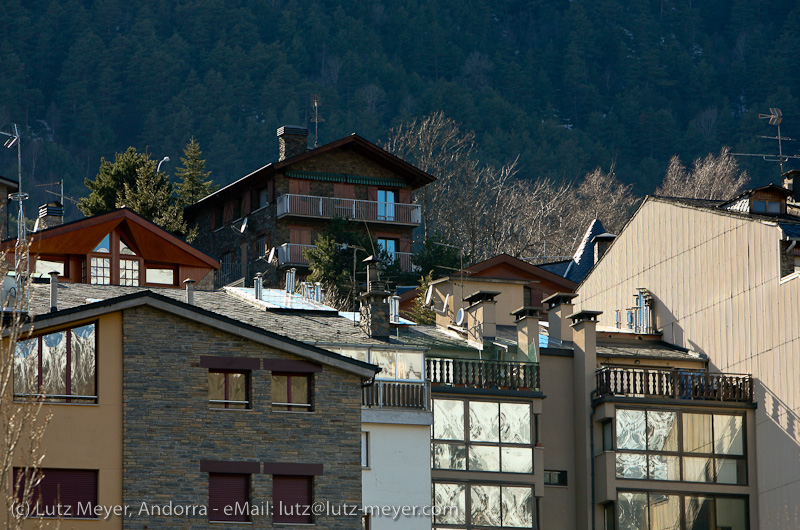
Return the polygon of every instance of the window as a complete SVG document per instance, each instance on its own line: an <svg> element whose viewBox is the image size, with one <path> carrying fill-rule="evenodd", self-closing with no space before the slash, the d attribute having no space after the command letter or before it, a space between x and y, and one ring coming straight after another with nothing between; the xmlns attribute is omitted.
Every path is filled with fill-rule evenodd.
<svg viewBox="0 0 800 530"><path fill-rule="evenodd" d="M146 275L145 279L147 284L171 285L175 285L175 280L176 272L174 268L170 267L154 267L148 266L146 269Z"/></svg>
<svg viewBox="0 0 800 530"><path fill-rule="evenodd" d="M44 397L46 401L73 403L96 403L96 323L67 329L18 342L15 349L14 368L14 398Z"/></svg>
<svg viewBox="0 0 800 530"><path fill-rule="evenodd" d="M544 484L552 486L568 486L567 475L567 471L559 470L561 471L549 470L544 470Z"/></svg>
<svg viewBox="0 0 800 530"><path fill-rule="evenodd" d="M779 214L781 213L781 202L769 201L767 203L767 211L768 213Z"/></svg>
<svg viewBox="0 0 800 530"><path fill-rule="evenodd" d="M253 208L254 211L264 207L269 204L269 195L267 186L255 191L253 197L254 201Z"/></svg>
<svg viewBox="0 0 800 530"><path fill-rule="evenodd" d="M256 259L267 255L269 250L268 246L269 244L269 234L265 233L258 236L255 241L254 256Z"/></svg>
<svg viewBox="0 0 800 530"><path fill-rule="evenodd" d="M678 528L703 529L747 530L749 526L748 520L747 497L728 497L704 495L690 495L655 492L618 492L618 507L617 528L627 530L669 530Z"/></svg>
<svg viewBox="0 0 800 530"><path fill-rule="evenodd" d="M120 259L120 285L129 286L139 286L139 261L134 259Z"/></svg>
<svg viewBox="0 0 800 530"><path fill-rule="evenodd" d="M435 483L433 496L435 509L434 528L440 525L457 525L463 528L479 527L508 527L533 528L534 510L533 491L530 486L445 483Z"/></svg>
<svg viewBox="0 0 800 530"><path fill-rule="evenodd" d="M224 224L224 210L223 206L216 206L212 212L212 229L217 229L221 228Z"/></svg>
<svg viewBox="0 0 800 530"><path fill-rule="evenodd" d="M80 518L95 518L94 509L98 502L98 472L94 470L60 469L41 469L41 482L31 491L30 506L35 507L35 516L43 517ZM17 501L24 504L26 500L22 498L25 483L31 484L36 477L27 468L14 468L13 477Z"/></svg>
<svg viewBox="0 0 800 530"><path fill-rule="evenodd" d="M41 274L48 274L53 271L58 272L58 276L62 277L66 276L66 263L63 261L52 259L44 259L40 258L36 260L35 268L35 272Z"/></svg>
<svg viewBox="0 0 800 530"><path fill-rule="evenodd" d="M95 248L92 252L99 253L110 253L111 246L110 241L110 234L107 234L102 240Z"/></svg>
<svg viewBox="0 0 800 530"><path fill-rule="evenodd" d="M413 352L401 352L374 350L370 352L370 362L379 366L383 369L376 375L376 379L383 380L410 380L423 381L423 358L421 353Z"/></svg>
<svg viewBox="0 0 800 530"><path fill-rule="evenodd" d="M446 399L433 399L434 416L432 449L433 469L441 469L533 474L532 416L530 404Z"/></svg>
<svg viewBox="0 0 800 530"><path fill-rule="evenodd" d="M250 501L250 475L241 473L209 473L209 520L224 522L245 522L250 521L248 510L237 509L237 504L240 508Z"/></svg>
<svg viewBox="0 0 800 530"><path fill-rule="evenodd" d="M747 484L746 458L744 444L744 419L743 415L675 412L676 411L618 409L616 417L616 478L663 480L728 484Z"/></svg>
<svg viewBox="0 0 800 530"><path fill-rule="evenodd" d="M395 258L395 254L397 250L398 243L396 239L392 239L378 238L377 242L380 249L388 255L390 262L393 262Z"/></svg>
<svg viewBox="0 0 800 530"><path fill-rule="evenodd" d="M246 409L250 408L249 392L249 372L244 371L222 370L209 370L208 374L209 396L209 407L214 408L237 409Z"/></svg>
<svg viewBox="0 0 800 530"><path fill-rule="evenodd" d="M223 285L233 281L233 252L226 252L222 254L222 259L220 260L221 266L220 271Z"/></svg>
<svg viewBox="0 0 800 530"><path fill-rule="evenodd" d="M378 202L378 220L384 220L391 221L395 219L394 205L396 202L396 192L392 190L378 190L377 194Z"/></svg>
<svg viewBox="0 0 800 530"><path fill-rule="evenodd" d="M272 394L273 410L290 411L304 411L308 412L312 410L311 393L311 376L306 373L272 373Z"/></svg>
<svg viewBox="0 0 800 530"><path fill-rule="evenodd" d="M309 524L313 522L310 508L313 502L313 477L307 476L273 475L273 523L302 523Z"/></svg>
<svg viewBox="0 0 800 530"><path fill-rule="evenodd" d="M361 432L361 464L362 468L369 468L370 463L369 444L369 432Z"/></svg>
<svg viewBox="0 0 800 530"><path fill-rule="evenodd" d="M91 273L90 284L109 285L111 282L111 262L110 258L90 257L90 269Z"/></svg>

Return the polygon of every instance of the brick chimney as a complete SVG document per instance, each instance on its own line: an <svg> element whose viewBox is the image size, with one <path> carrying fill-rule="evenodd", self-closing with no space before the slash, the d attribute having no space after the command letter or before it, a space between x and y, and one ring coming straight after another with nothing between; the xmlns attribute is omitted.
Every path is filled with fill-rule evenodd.
<svg viewBox="0 0 800 530"><path fill-rule="evenodd" d="M279 156L278 161L284 161L284 160L307 152L308 148L308 129L300 126L292 126L286 125L281 127L277 131L277 136L279 140Z"/></svg>
<svg viewBox="0 0 800 530"><path fill-rule="evenodd" d="M468 340L481 344L486 340L494 340L496 337L496 302L493 298L502 293L487 291L478 291L464 299L470 305L466 308Z"/></svg>
<svg viewBox="0 0 800 530"><path fill-rule="evenodd" d="M517 336L517 342L518 352L529 361L539 361L539 323L541 308L529 306L524 306L510 313L515 317Z"/></svg>
<svg viewBox="0 0 800 530"><path fill-rule="evenodd" d="M612 242L616 239L616 235L608 233L603 233L592 238L592 242L594 247L594 264L597 264L602 257L610 246Z"/></svg>
<svg viewBox="0 0 800 530"><path fill-rule="evenodd" d="M558 292L542 300L548 313L549 335L550 338L563 342L572 342L572 329L567 318L573 311L574 306L571 301L578 296L573 293Z"/></svg>
<svg viewBox="0 0 800 530"><path fill-rule="evenodd" d="M58 200L39 206L39 214L34 231L37 231L58 226L63 224L64 209L62 204Z"/></svg>
<svg viewBox="0 0 800 530"><path fill-rule="evenodd" d="M385 283L379 280L379 268L381 261L374 256L370 256L363 261L367 266L367 292L362 294L358 299L360 303L360 318L359 325L370 338L388 340L391 334L390 317L390 310L388 299L392 294L386 290Z"/></svg>

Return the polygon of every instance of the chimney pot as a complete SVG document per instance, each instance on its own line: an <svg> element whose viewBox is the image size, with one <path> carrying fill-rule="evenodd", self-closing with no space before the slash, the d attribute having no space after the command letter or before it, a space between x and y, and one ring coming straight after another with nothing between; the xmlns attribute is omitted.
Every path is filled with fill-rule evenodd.
<svg viewBox="0 0 800 530"><path fill-rule="evenodd" d="M541 309L540 307L525 306L512 312L515 317L518 351L525 356L528 361L539 361L539 321Z"/></svg>
<svg viewBox="0 0 800 530"><path fill-rule="evenodd" d="M279 141L279 161L294 157L304 153L308 151L308 131L307 127L286 125L281 127L277 130L277 134Z"/></svg>
<svg viewBox="0 0 800 530"><path fill-rule="evenodd" d="M194 289L195 279L188 278L183 282L186 287L186 303L190 305L194 305Z"/></svg>
<svg viewBox="0 0 800 530"><path fill-rule="evenodd" d="M39 206L39 213L37 221L38 230L42 230L63 224L64 209L62 204L58 200Z"/></svg>
<svg viewBox="0 0 800 530"><path fill-rule="evenodd" d="M597 264L610 246L616 238L618 236L608 233L604 233L596 236L592 238L592 242L594 246L594 263Z"/></svg>
<svg viewBox="0 0 800 530"><path fill-rule="evenodd" d="M50 277L50 312L57 312L57 299L58 279L59 271L52 271L49 273Z"/></svg>
<svg viewBox="0 0 800 530"><path fill-rule="evenodd" d="M263 296L263 292L262 273L258 272L254 279L254 295L257 300L262 300Z"/></svg>
<svg viewBox="0 0 800 530"><path fill-rule="evenodd" d="M572 300L577 297L577 294L571 293L557 292L543 300L548 314L549 331L548 332L550 338L563 343L572 341L572 329L567 318L573 311L573 307Z"/></svg>

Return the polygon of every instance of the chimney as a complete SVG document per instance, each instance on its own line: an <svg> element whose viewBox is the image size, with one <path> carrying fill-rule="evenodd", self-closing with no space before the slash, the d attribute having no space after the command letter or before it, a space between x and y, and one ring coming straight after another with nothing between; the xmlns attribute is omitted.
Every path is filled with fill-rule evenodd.
<svg viewBox="0 0 800 530"><path fill-rule="evenodd" d="M296 269L291 267L286 273L285 290L287 294L293 294L294 292L295 283Z"/></svg>
<svg viewBox="0 0 800 530"><path fill-rule="evenodd" d="M263 300L263 292L262 273L260 272L255 275L254 281L254 296L256 300Z"/></svg>
<svg viewBox="0 0 800 530"><path fill-rule="evenodd" d="M379 281L379 268L381 261L373 256L370 256L363 261L367 264L367 292L359 296L360 306L360 326L370 338L389 340L390 335L390 309L387 300L391 294L386 290L384 282Z"/></svg>
<svg viewBox="0 0 800 530"><path fill-rule="evenodd" d="M800 180L797 178L800 177L800 170L796 169L788 171L782 175L783 179L783 187L792 192L791 200L796 203L800 203Z"/></svg>
<svg viewBox="0 0 800 530"><path fill-rule="evenodd" d="M61 225L63 224L64 209L62 204L58 200L39 206L39 214L36 223L35 231L43 230L49 228Z"/></svg>
<svg viewBox="0 0 800 530"><path fill-rule="evenodd" d="M597 317L603 312L597 311L580 311L567 316L572 321L573 337L573 381L574 411L573 415L575 439L574 443L576 476L591 476L593 454L590 453L590 438L594 430L592 419L592 392L595 387L595 374L597 366L596 355L596 335ZM580 528L591 528L591 512L594 508L591 495L591 481L576 481L576 519Z"/></svg>
<svg viewBox="0 0 800 530"><path fill-rule="evenodd" d="M617 236L609 233L605 233L595 236L591 241L594 247L594 264L597 264L610 246Z"/></svg>
<svg viewBox="0 0 800 530"><path fill-rule="evenodd" d="M188 278L183 282L186 286L186 303L190 305L194 305L194 287L195 279Z"/></svg>
<svg viewBox="0 0 800 530"><path fill-rule="evenodd" d="M58 271L52 271L49 273L50 277L50 312L57 312L57 304L58 276L59 275Z"/></svg>
<svg viewBox="0 0 800 530"><path fill-rule="evenodd" d="M395 295L390 298L390 323L395 323L395 324L399 323L400 311L400 296Z"/></svg>
<svg viewBox="0 0 800 530"><path fill-rule="evenodd" d="M292 126L286 125L281 127L277 130L277 134L279 141L279 162L307 152L308 148L308 129L300 126Z"/></svg>
<svg viewBox="0 0 800 530"><path fill-rule="evenodd" d="M468 340L481 344L485 341L493 341L496 337L496 302L494 299L501 292L482 291L478 291L464 299L470 304L466 309L467 317L467 332Z"/></svg>
<svg viewBox="0 0 800 530"><path fill-rule="evenodd" d="M317 302L322 303L323 303L323 295L322 286L321 282L315 282L314 287L314 298Z"/></svg>
<svg viewBox="0 0 800 530"><path fill-rule="evenodd" d="M572 329L567 318L573 311L572 300L577 297L577 294L571 293L557 292L543 300L548 314L549 332L549 338L562 342L572 342Z"/></svg>
<svg viewBox="0 0 800 530"><path fill-rule="evenodd" d="M525 357L527 361L539 361L539 323L541 308L529 306L524 306L510 313L515 317L517 336L517 342L518 352Z"/></svg>

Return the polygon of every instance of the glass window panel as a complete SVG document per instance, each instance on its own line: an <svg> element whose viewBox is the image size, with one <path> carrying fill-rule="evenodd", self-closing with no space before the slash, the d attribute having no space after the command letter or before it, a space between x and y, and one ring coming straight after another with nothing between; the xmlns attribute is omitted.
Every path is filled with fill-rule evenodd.
<svg viewBox="0 0 800 530"><path fill-rule="evenodd" d="M532 448L503 447L501 453L502 471L516 473L532 473L533 457Z"/></svg>
<svg viewBox="0 0 800 530"><path fill-rule="evenodd" d="M433 468L441 469L466 470L466 446L462 444L438 443L433 443Z"/></svg>
<svg viewBox="0 0 800 530"><path fill-rule="evenodd" d="M396 356L395 352L383 351L372 351L372 363L377 365L383 369L376 375L376 379L397 379L396 364Z"/></svg>
<svg viewBox="0 0 800 530"><path fill-rule="evenodd" d="M120 259L120 285L135 286L139 286L139 262L136 260Z"/></svg>
<svg viewBox="0 0 800 530"><path fill-rule="evenodd" d="M647 503L648 503L647 494L640 493L620 492L618 495L618 530L648 530Z"/></svg>
<svg viewBox="0 0 800 530"><path fill-rule="evenodd" d="M466 524L466 509L465 496L466 490L465 485L459 484L436 483L434 486L434 504L436 508L434 522L441 524Z"/></svg>
<svg viewBox="0 0 800 530"><path fill-rule="evenodd" d="M683 448L684 452L707 453L712 453L712 416L709 414L697 414L683 413Z"/></svg>
<svg viewBox="0 0 800 530"><path fill-rule="evenodd" d="M742 459L725 459L717 458L716 461L717 482L725 484L737 484L742 485L746 484L746 460Z"/></svg>
<svg viewBox="0 0 800 530"><path fill-rule="evenodd" d="M228 395L228 400L233 401L248 401L247 392L247 375L244 373L227 373ZM228 408L243 409L247 408L247 403L242 403L238 404L233 403L228 404Z"/></svg>
<svg viewBox="0 0 800 530"><path fill-rule="evenodd" d="M649 475L651 480L672 480L676 481L680 480L680 459L678 456L660 455L652 455L648 455Z"/></svg>
<svg viewBox="0 0 800 530"><path fill-rule="evenodd" d="M747 520L747 513L746 500L742 498L732 498L718 497L715 502L716 506L716 528L728 530L746 530L748 525Z"/></svg>
<svg viewBox="0 0 800 530"><path fill-rule="evenodd" d="M647 479L647 458L646 454L616 453L616 474L617 478Z"/></svg>
<svg viewBox="0 0 800 530"><path fill-rule="evenodd" d="M434 439L453 440L464 440L464 402L459 400L434 399L434 418L433 433Z"/></svg>
<svg viewBox="0 0 800 530"><path fill-rule="evenodd" d="M64 395L67 393L66 380L66 352L67 346L66 331L52 333L42 337L42 373L43 393L50 395Z"/></svg>
<svg viewBox="0 0 800 530"><path fill-rule="evenodd" d="M221 372L208 372L209 399L210 401L225 400L225 374ZM224 407L224 403L210 403L211 406L216 407Z"/></svg>
<svg viewBox="0 0 800 530"><path fill-rule="evenodd" d="M649 493L649 508L650 530L681 530L681 522L680 497L676 495L667 495L655 493Z"/></svg>
<svg viewBox="0 0 800 530"><path fill-rule="evenodd" d="M472 401L469 404L469 433L471 441L488 442L499 442L499 403L495 403Z"/></svg>
<svg viewBox="0 0 800 530"><path fill-rule="evenodd" d="M369 442L368 444L369 436L369 432L361 432L361 467L365 468L369 467Z"/></svg>
<svg viewBox="0 0 800 530"><path fill-rule="evenodd" d="M781 202L769 201L767 203L767 211L770 213L780 213L781 211Z"/></svg>
<svg viewBox="0 0 800 530"><path fill-rule="evenodd" d="M500 448L496 446L486 446L470 445L469 452L469 469L472 471L483 471L500 472Z"/></svg>
<svg viewBox="0 0 800 530"><path fill-rule="evenodd" d="M397 352L397 375L398 379L418 380L422 381L422 371L423 359L421 353L403 352Z"/></svg>
<svg viewBox="0 0 800 530"><path fill-rule="evenodd" d="M647 445L649 451L678 451L678 425L676 412L654 411L647 411Z"/></svg>
<svg viewBox="0 0 800 530"><path fill-rule="evenodd" d="M120 239L119 251L121 255L135 255L135 252L126 244Z"/></svg>
<svg viewBox="0 0 800 530"><path fill-rule="evenodd" d="M729 415L713 415L713 424L715 440L715 453L723 455L744 455L744 449L743 416Z"/></svg>
<svg viewBox="0 0 800 530"><path fill-rule="evenodd" d="M272 385L272 401L275 403L288 403L288 377L284 375L279 375L273 374L271 379Z"/></svg>
<svg viewBox="0 0 800 530"><path fill-rule="evenodd" d="M14 368L14 394L38 394L38 339L34 338L27 340L17 342L15 351Z"/></svg>
<svg viewBox="0 0 800 530"><path fill-rule="evenodd" d="M96 396L96 353L95 324L90 324L71 329L71 389L70 394L86 396Z"/></svg>
<svg viewBox="0 0 800 530"><path fill-rule="evenodd" d="M146 270L146 283L168 285L174 285L175 273L174 269L170 268L148 268Z"/></svg>
<svg viewBox="0 0 800 530"><path fill-rule="evenodd" d="M57 271L59 274L59 276L64 276L65 270L65 262L37 259L35 267L35 272L42 274L48 274L53 271Z"/></svg>
<svg viewBox="0 0 800 530"><path fill-rule="evenodd" d="M92 257L90 260L90 284L110 285L110 258L102 258Z"/></svg>
<svg viewBox="0 0 800 530"><path fill-rule="evenodd" d="M343 349L338 352L344 356L366 362L368 362L367 355L367 350L355 350Z"/></svg>
<svg viewBox="0 0 800 530"><path fill-rule="evenodd" d="M310 379L306 376L302 375L293 375L290 377L291 383L291 403L302 404L310 404L308 383Z"/></svg>
<svg viewBox="0 0 800 530"><path fill-rule="evenodd" d="M706 497L695 497L687 496L684 500L685 506L686 530L716 530L714 523L714 499Z"/></svg>
<svg viewBox="0 0 800 530"><path fill-rule="evenodd" d="M500 408L500 422L501 442L506 443L510 443L531 444L531 425L530 404L501 403Z"/></svg>
<svg viewBox="0 0 800 530"><path fill-rule="evenodd" d="M709 457L684 457L683 459L684 481L693 482L713 482L713 458Z"/></svg>
<svg viewBox="0 0 800 530"><path fill-rule="evenodd" d="M532 489L528 487L502 487L502 525L505 527L514 527L533 528L533 502Z"/></svg>
<svg viewBox="0 0 800 530"><path fill-rule="evenodd" d="M94 252L99 253L110 253L110 234L107 234L94 250Z"/></svg>
<svg viewBox="0 0 800 530"><path fill-rule="evenodd" d="M500 486L474 485L470 489L471 510L470 513L473 526L501 526L501 517Z"/></svg>
<svg viewBox="0 0 800 530"><path fill-rule="evenodd" d="M616 416L616 423L617 441L616 446L617 450L627 449L642 450L646 450L646 428L645 411L618 409Z"/></svg>

